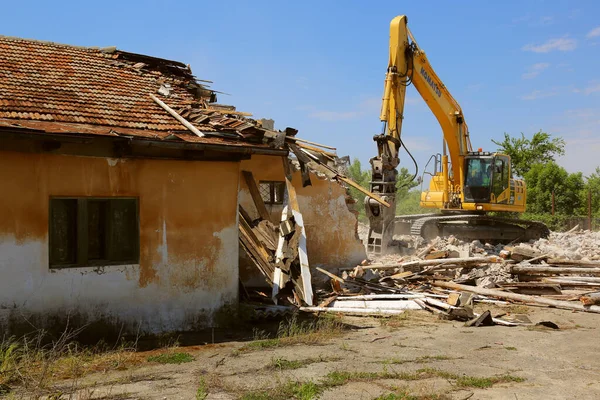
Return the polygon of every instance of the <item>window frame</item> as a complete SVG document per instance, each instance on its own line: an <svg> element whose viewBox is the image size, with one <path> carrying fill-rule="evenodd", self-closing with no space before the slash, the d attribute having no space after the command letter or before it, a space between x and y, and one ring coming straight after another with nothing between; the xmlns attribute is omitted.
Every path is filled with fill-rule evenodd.
<svg viewBox="0 0 600 400"><path fill-rule="evenodd" d="M262 199L262 192L260 188L262 184L269 184L269 190L270 198L267 202L263 197L263 201L265 205L284 205L285 191L286 186L285 181L264 180L260 180L258 185L260 194ZM281 187L280 194L280 201L275 201L276 197L275 194L277 186Z"/></svg>
<svg viewBox="0 0 600 400"><path fill-rule="evenodd" d="M130 196L50 196L48 202L48 267L53 270L67 268L83 268L90 267L95 268L105 266L139 265L140 257L140 224L139 197ZM134 237L134 258L127 260L96 259L90 260L88 252L89 248L89 237L88 233L89 225L88 203L91 201L107 201L109 210L111 201L126 200L133 200L135 203L135 223L136 231ZM55 264L52 263L51 256L53 242L52 227L53 218L52 205L52 200L74 200L77 202L75 213L76 217L75 222L75 263ZM105 234L106 238L105 248L107 253L106 257L111 257L108 255L111 251L110 218L110 210L105 217L105 222L107 225ZM79 222L85 219L85 223Z"/></svg>

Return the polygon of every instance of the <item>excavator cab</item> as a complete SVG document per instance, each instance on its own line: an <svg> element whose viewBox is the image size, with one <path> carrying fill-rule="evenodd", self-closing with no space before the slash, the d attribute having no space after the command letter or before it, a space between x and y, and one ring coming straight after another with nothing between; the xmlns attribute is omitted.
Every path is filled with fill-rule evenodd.
<svg viewBox="0 0 600 400"><path fill-rule="evenodd" d="M478 153L471 153L465 157L464 203L497 203L504 202L509 198L510 186L510 162L508 156L502 154Z"/></svg>

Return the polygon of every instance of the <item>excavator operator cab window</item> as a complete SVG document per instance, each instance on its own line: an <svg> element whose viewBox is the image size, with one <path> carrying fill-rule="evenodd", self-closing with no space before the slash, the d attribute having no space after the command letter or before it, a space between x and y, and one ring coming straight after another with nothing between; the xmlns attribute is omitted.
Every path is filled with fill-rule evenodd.
<svg viewBox="0 0 600 400"><path fill-rule="evenodd" d="M494 172L494 161L493 157L486 157L476 156L466 158L466 166L465 187L464 196L465 202L469 202L486 203L490 201L491 185Z"/></svg>

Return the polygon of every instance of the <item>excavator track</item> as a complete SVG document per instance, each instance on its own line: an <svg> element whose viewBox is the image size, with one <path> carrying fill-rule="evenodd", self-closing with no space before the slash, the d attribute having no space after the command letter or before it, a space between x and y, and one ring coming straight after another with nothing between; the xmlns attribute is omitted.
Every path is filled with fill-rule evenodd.
<svg viewBox="0 0 600 400"><path fill-rule="evenodd" d="M453 235L463 240L478 240L491 242L504 243L515 241L528 241L548 237L550 232L547 226L540 222L473 214L463 214L459 215L441 215L418 218L411 224L411 234L420 236L428 240L432 239L438 236L446 236Z"/></svg>

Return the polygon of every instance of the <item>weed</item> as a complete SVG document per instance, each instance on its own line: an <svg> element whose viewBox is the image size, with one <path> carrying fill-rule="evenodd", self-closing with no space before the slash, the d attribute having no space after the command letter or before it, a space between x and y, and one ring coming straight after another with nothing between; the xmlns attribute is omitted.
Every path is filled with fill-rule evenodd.
<svg viewBox="0 0 600 400"><path fill-rule="evenodd" d="M407 389L400 389L386 395L379 396L373 400L444 400L451 398L444 394L435 394L415 395L411 394Z"/></svg>
<svg viewBox="0 0 600 400"><path fill-rule="evenodd" d="M208 391L206 382L205 382L204 378L200 378L199 385L196 392L196 400L204 400L206 399L208 395Z"/></svg>
<svg viewBox="0 0 600 400"><path fill-rule="evenodd" d="M506 346L505 349L511 351L516 351L517 349L516 347L508 346Z"/></svg>
<svg viewBox="0 0 600 400"><path fill-rule="evenodd" d="M243 351L247 351L272 348L296 344L312 344L322 342L342 333L343 329L343 325L337 317L327 316L320 317L313 321L299 321L295 315L290 319L280 323L277 333L277 337L268 339L263 331L255 330L254 335L255 341L247 344L238 350Z"/></svg>
<svg viewBox="0 0 600 400"><path fill-rule="evenodd" d="M305 400L309 400L316 399L323 390L322 386L310 381L304 383L293 381L289 381L284 384L270 389L248 392L244 394L240 397L240 400L286 400L290 399Z"/></svg>
<svg viewBox="0 0 600 400"><path fill-rule="evenodd" d="M395 359L384 360L382 363L385 365L399 365L409 363L428 363L434 361L452 360L456 359L448 356L438 355L433 356L424 356L413 359L399 359L393 358Z"/></svg>
<svg viewBox="0 0 600 400"><path fill-rule="evenodd" d="M173 353L165 353L153 356L148 357L147 361L151 362L155 362L163 364L179 364L194 361L194 359L189 353L181 352L175 352Z"/></svg>
<svg viewBox="0 0 600 400"><path fill-rule="evenodd" d="M267 365L267 369L284 370L289 370L298 369L311 364L330 361L336 361L340 359L336 357L329 358L321 357L316 358L310 358L298 360L288 360L284 358L276 358L272 359L269 365Z"/></svg>
<svg viewBox="0 0 600 400"><path fill-rule="evenodd" d="M526 379L510 375L502 375L504 376L486 377L475 377L467 376L459 377L456 381L457 386L465 388L467 387L478 388L488 388L493 386L494 384L512 382L522 382Z"/></svg>

